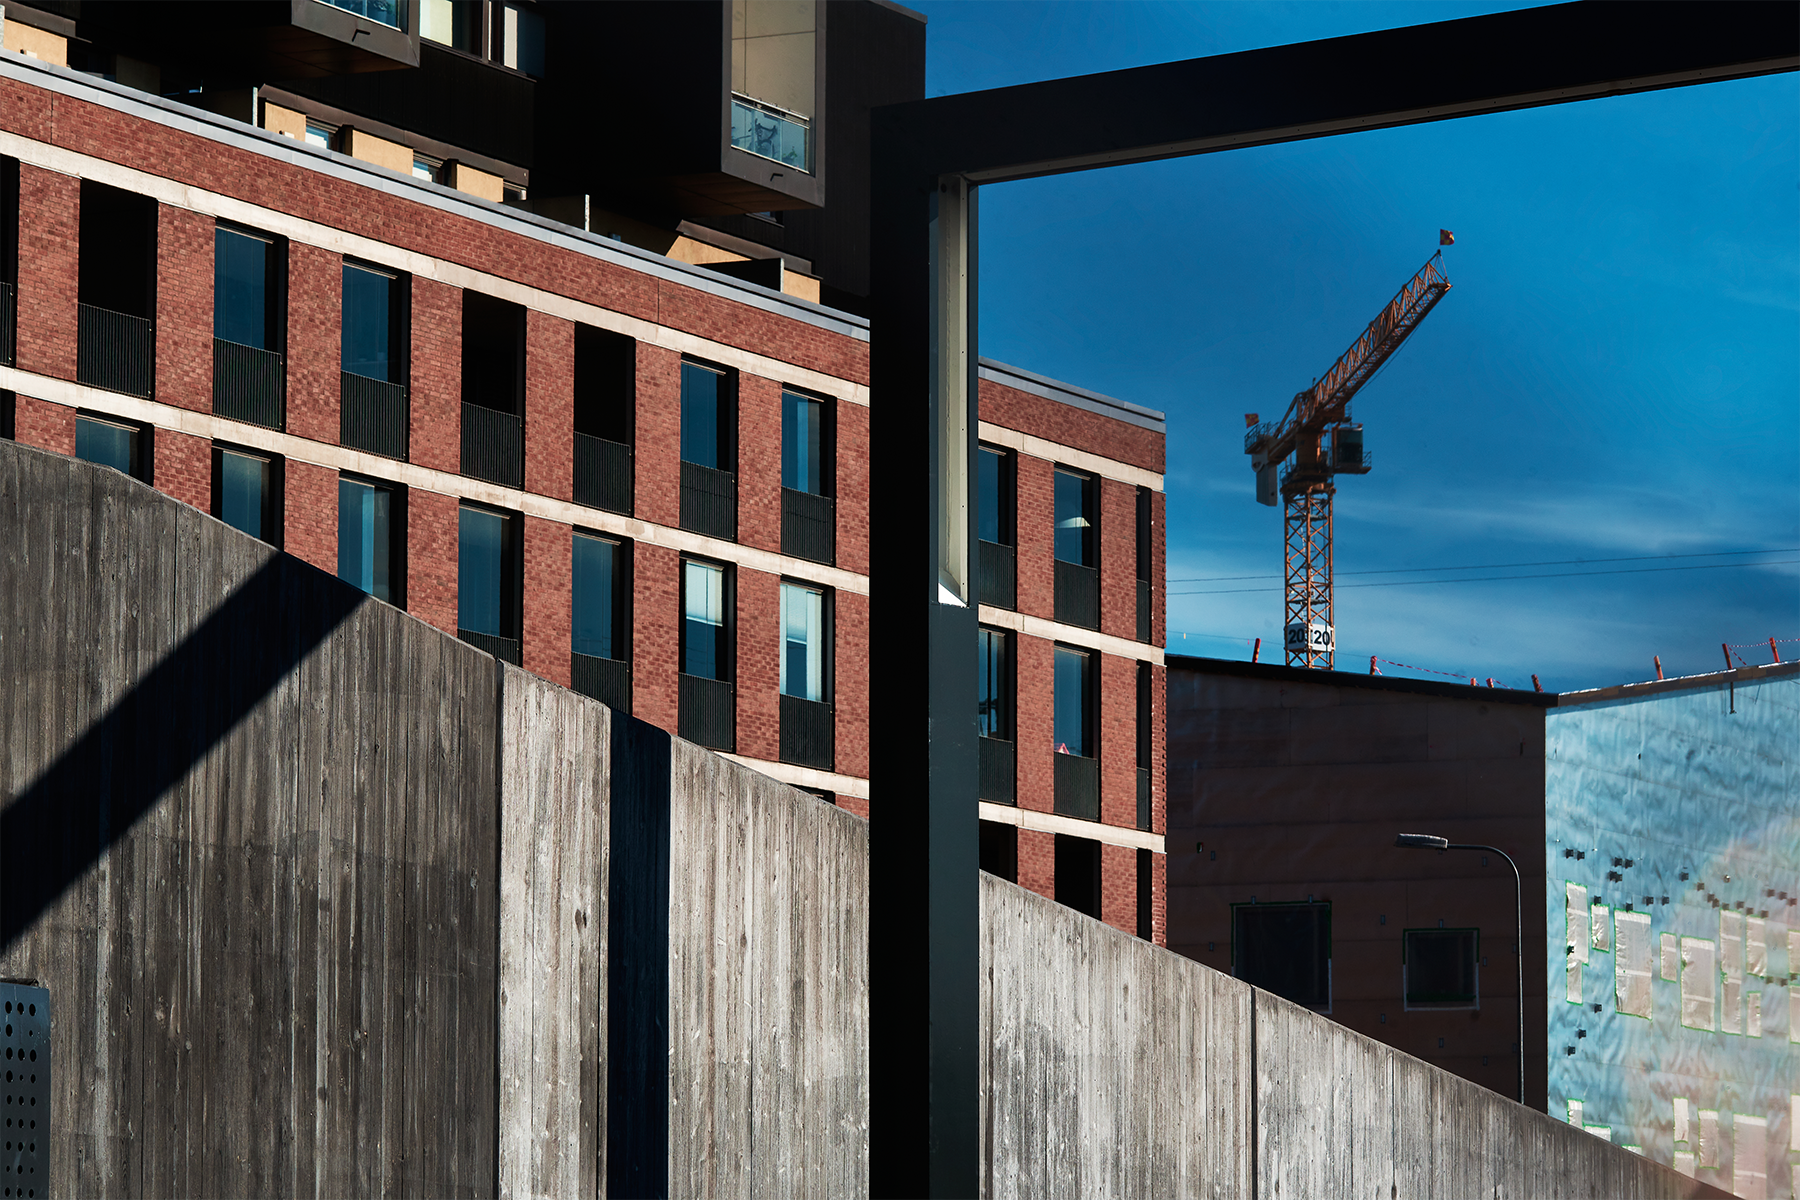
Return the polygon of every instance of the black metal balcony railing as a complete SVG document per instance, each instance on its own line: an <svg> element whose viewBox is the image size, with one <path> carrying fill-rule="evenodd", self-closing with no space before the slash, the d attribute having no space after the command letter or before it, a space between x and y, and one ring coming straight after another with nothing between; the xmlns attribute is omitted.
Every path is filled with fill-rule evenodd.
<svg viewBox="0 0 1800 1200"><path fill-rule="evenodd" d="M735 476L732 472L722 471L683 461L681 467L680 526L685 529L724 539L735 539Z"/></svg>
<svg viewBox="0 0 1800 1200"><path fill-rule="evenodd" d="M497 411L465 402L462 406L461 442L461 467L465 475L516 488L523 485L522 421L517 415Z"/></svg>
<svg viewBox="0 0 1800 1200"><path fill-rule="evenodd" d="M1146 768L1138 768L1136 772L1137 794L1137 825L1139 829L1148 830L1152 828L1152 804L1151 771Z"/></svg>
<svg viewBox="0 0 1800 1200"><path fill-rule="evenodd" d="M830 497L784 488L782 492L782 553L826 564L833 562L834 546L835 501Z"/></svg>
<svg viewBox="0 0 1800 1200"><path fill-rule="evenodd" d="M578 653L571 653L571 684L574 691L599 701L617 712L629 714L631 701L631 667L628 662Z"/></svg>
<svg viewBox="0 0 1800 1200"><path fill-rule="evenodd" d="M494 656L498 659L516 666L522 665L520 640L480 633L464 629L458 629L458 638L475 647Z"/></svg>
<svg viewBox="0 0 1800 1200"><path fill-rule="evenodd" d="M0 364L9 365L16 365L16 315L15 290L12 284L0 282Z"/></svg>
<svg viewBox="0 0 1800 1200"><path fill-rule="evenodd" d="M574 436L574 498L576 503L627 515L633 512L634 458L632 446L576 432Z"/></svg>
<svg viewBox="0 0 1800 1200"><path fill-rule="evenodd" d="M1098 628L1100 623L1099 576L1097 569L1057 560L1054 565L1054 603L1055 619L1060 622L1091 628Z"/></svg>
<svg viewBox="0 0 1800 1200"><path fill-rule="evenodd" d="M1152 642L1151 601L1151 585L1149 581L1140 579L1136 581L1136 640L1143 643Z"/></svg>
<svg viewBox="0 0 1800 1200"><path fill-rule="evenodd" d="M1016 607L1016 551L1012 546L980 540L978 546L979 602L1009 609Z"/></svg>
<svg viewBox="0 0 1800 1200"><path fill-rule="evenodd" d="M83 384L146 398L152 396L155 370L154 323L150 320L78 303L77 355L76 380Z"/></svg>
<svg viewBox="0 0 1800 1200"><path fill-rule="evenodd" d="M1098 759L1062 753L1052 755L1054 762L1054 811L1059 814L1097 821L1100 815L1099 763Z"/></svg>
<svg viewBox="0 0 1800 1200"><path fill-rule="evenodd" d="M978 739L978 797L982 800L1010 804L1016 803L1016 749L1013 742L984 736Z"/></svg>
<svg viewBox="0 0 1800 1200"><path fill-rule="evenodd" d="M783 694L779 702L780 734L779 752L781 761L831 771L834 766L835 732L834 709L829 703L811 701Z"/></svg>
<svg viewBox="0 0 1800 1200"><path fill-rule="evenodd" d="M408 455L408 412L406 387L343 371L340 377L340 441L345 446L404 461Z"/></svg>
<svg viewBox="0 0 1800 1200"><path fill-rule="evenodd" d="M213 342L213 412L218 415L278 430L284 428L285 365L283 355L216 338Z"/></svg>
<svg viewBox="0 0 1800 1200"><path fill-rule="evenodd" d="M678 736L699 745L728 752L734 750L734 688L729 682L693 676L684 673L679 675L678 712Z"/></svg>

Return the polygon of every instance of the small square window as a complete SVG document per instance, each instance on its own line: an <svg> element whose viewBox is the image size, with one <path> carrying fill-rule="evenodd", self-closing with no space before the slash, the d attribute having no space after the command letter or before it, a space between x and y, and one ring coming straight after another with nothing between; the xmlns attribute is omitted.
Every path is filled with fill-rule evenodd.
<svg viewBox="0 0 1800 1200"><path fill-rule="evenodd" d="M1405 930L1403 941L1403 976L1406 1008L1478 1008L1479 933L1477 929L1431 929Z"/></svg>
<svg viewBox="0 0 1800 1200"><path fill-rule="evenodd" d="M1329 903L1257 903L1232 905L1233 923L1232 963L1234 976L1298 1004L1324 1013L1330 1011L1331 955L1331 907Z"/></svg>
<svg viewBox="0 0 1800 1200"><path fill-rule="evenodd" d="M213 489L214 515L226 524L272 545L280 546L282 473L281 460L245 451L215 447Z"/></svg>

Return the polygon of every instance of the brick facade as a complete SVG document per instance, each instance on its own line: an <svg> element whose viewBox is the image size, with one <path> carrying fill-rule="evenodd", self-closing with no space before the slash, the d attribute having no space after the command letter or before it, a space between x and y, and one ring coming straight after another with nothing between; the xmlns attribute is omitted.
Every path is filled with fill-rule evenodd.
<svg viewBox="0 0 1800 1200"><path fill-rule="evenodd" d="M159 401L199 412L212 412L214 251L216 222L197 214L161 204L157 221L156 356L154 395Z"/></svg>
<svg viewBox="0 0 1800 1200"><path fill-rule="evenodd" d="M286 430L315 441L336 445L340 439L342 288L343 258L306 245L290 245L287 250L288 266L286 357L287 363Z"/></svg>
<svg viewBox="0 0 1800 1200"><path fill-rule="evenodd" d="M290 459L283 466L284 495L283 504L285 512L283 550L335 576L338 568L337 553L338 473L332 470Z"/></svg>
<svg viewBox="0 0 1800 1200"><path fill-rule="evenodd" d="M19 369L69 381L75 378L78 291L79 180L23 163L20 169L20 205L16 361Z"/></svg>

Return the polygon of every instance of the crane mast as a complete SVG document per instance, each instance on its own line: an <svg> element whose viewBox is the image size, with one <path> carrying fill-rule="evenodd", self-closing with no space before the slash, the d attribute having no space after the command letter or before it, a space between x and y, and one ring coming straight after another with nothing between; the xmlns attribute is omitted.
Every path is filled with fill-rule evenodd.
<svg viewBox="0 0 1800 1200"><path fill-rule="evenodd" d="M1349 421L1348 403L1401 346L1451 286L1441 271L1441 250L1402 287L1353 344L1313 386L1295 395L1280 421L1262 422L1248 413L1245 447L1257 476L1257 501L1273 507L1278 493L1284 505L1284 641L1288 665L1330 669L1334 664L1332 509L1336 474L1367 474L1372 460L1362 449L1362 426Z"/></svg>

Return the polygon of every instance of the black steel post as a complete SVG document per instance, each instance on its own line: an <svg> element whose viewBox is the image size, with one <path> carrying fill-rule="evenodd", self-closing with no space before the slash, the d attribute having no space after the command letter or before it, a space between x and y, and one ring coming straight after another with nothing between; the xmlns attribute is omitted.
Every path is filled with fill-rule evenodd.
<svg viewBox="0 0 1800 1200"><path fill-rule="evenodd" d="M1518 1013L1518 1060L1517 1099L1521 1104L1525 1104L1525 1056L1527 1052L1525 1037L1525 995L1523 983L1523 966L1524 946L1522 932L1522 884L1519 869L1510 855L1494 846L1471 844L1449 844L1445 849L1475 850L1492 852L1503 858L1511 868L1515 877L1515 913Z"/></svg>

